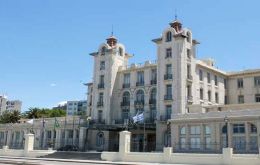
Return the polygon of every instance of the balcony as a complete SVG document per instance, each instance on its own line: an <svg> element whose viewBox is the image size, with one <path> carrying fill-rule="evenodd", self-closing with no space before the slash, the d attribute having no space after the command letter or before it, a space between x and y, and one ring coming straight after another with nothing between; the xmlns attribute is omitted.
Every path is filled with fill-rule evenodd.
<svg viewBox="0 0 260 165"><path fill-rule="evenodd" d="M157 84L157 80L155 79L153 80L151 80L150 83L152 85L156 85Z"/></svg>
<svg viewBox="0 0 260 165"><path fill-rule="evenodd" d="M105 124L105 119L94 119L89 121L89 125L100 124Z"/></svg>
<svg viewBox="0 0 260 165"><path fill-rule="evenodd" d="M136 82L136 86L144 86L144 82Z"/></svg>
<svg viewBox="0 0 260 165"><path fill-rule="evenodd" d="M172 74L165 74L164 76L164 80L172 80Z"/></svg>
<svg viewBox="0 0 260 165"><path fill-rule="evenodd" d="M97 102L97 107L103 107L103 102L99 102L101 101Z"/></svg>
<svg viewBox="0 0 260 165"><path fill-rule="evenodd" d="M121 102L121 107L129 107L130 105L130 101L125 101Z"/></svg>
<svg viewBox="0 0 260 165"><path fill-rule="evenodd" d="M172 95L166 94L168 95L164 95L164 100L168 101L166 100L172 100Z"/></svg>
<svg viewBox="0 0 260 165"><path fill-rule="evenodd" d="M98 89L104 89L104 84L102 83L100 84L98 84Z"/></svg>
<svg viewBox="0 0 260 165"><path fill-rule="evenodd" d="M126 84L124 84L123 83L122 88L130 88L130 83Z"/></svg>
<svg viewBox="0 0 260 165"><path fill-rule="evenodd" d="M160 117L160 121L166 121L171 118L171 115L161 115Z"/></svg>
<svg viewBox="0 0 260 165"><path fill-rule="evenodd" d="M193 103L193 97L191 96L187 96L187 102L191 103L192 101Z"/></svg>
<svg viewBox="0 0 260 165"><path fill-rule="evenodd" d="M187 81L190 81L190 83L193 79L192 75L188 74L190 75L187 75Z"/></svg>
<svg viewBox="0 0 260 165"><path fill-rule="evenodd" d="M142 108L144 107L144 101L135 101L134 105L135 103L135 108L139 108L137 109Z"/></svg>

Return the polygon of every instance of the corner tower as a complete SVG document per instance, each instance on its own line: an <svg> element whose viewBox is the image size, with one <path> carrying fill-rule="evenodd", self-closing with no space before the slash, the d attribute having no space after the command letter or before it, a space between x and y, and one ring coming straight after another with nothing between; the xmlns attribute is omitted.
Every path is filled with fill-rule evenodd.
<svg viewBox="0 0 260 165"><path fill-rule="evenodd" d="M93 107L91 115L92 119L97 123L104 124L111 124L111 116L112 112L111 105L112 93L114 86L116 77L119 67L126 66L128 62L128 58L125 52L125 48L123 44L120 44L115 36L112 35L105 40L108 42L100 44L98 51L90 54L94 57L94 61L93 84Z"/></svg>

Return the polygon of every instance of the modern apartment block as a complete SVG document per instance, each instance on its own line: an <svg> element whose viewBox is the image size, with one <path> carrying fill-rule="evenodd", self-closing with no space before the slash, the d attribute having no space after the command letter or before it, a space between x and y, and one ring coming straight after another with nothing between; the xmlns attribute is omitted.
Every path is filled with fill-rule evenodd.
<svg viewBox="0 0 260 165"><path fill-rule="evenodd" d="M83 100L79 101L67 101L67 108L66 113L67 111L67 116L71 116L76 115L86 114L87 108L87 102L86 100Z"/></svg>
<svg viewBox="0 0 260 165"><path fill-rule="evenodd" d="M21 111L22 102L18 100L8 100L6 96L2 95L1 97L0 95L0 114L1 114L5 111L15 111L13 110Z"/></svg>

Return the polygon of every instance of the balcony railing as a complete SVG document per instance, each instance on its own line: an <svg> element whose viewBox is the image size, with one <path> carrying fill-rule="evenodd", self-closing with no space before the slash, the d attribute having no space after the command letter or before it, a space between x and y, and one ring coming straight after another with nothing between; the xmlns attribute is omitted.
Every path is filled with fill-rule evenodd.
<svg viewBox="0 0 260 165"><path fill-rule="evenodd" d="M172 100L172 95L167 94L167 95L164 96L164 100Z"/></svg>
<svg viewBox="0 0 260 165"><path fill-rule="evenodd" d="M152 84L150 85L154 85L157 84L157 80L155 79L153 81L152 79L150 83Z"/></svg>
<svg viewBox="0 0 260 165"><path fill-rule="evenodd" d="M121 101L121 107L128 106L130 106L130 102L123 101L122 103Z"/></svg>
<svg viewBox="0 0 260 165"><path fill-rule="evenodd" d="M123 84L122 87L125 88L130 88L130 83L126 84Z"/></svg>
<svg viewBox="0 0 260 165"><path fill-rule="evenodd" d="M144 86L144 82L136 82L136 86Z"/></svg>
<svg viewBox="0 0 260 165"><path fill-rule="evenodd" d="M192 81L193 79L192 75L187 75L187 80Z"/></svg>
<svg viewBox="0 0 260 165"><path fill-rule="evenodd" d="M103 102L97 102L97 107L103 107Z"/></svg>
<svg viewBox="0 0 260 165"><path fill-rule="evenodd" d="M164 76L164 80L171 80L172 78L172 74L165 74Z"/></svg>
<svg viewBox="0 0 260 165"><path fill-rule="evenodd" d="M135 101L135 108L143 108L144 106L144 101Z"/></svg>
<svg viewBox="0 0 260 165"><path fill-rule="evenodd" d="M98 89L104 89L104 84L98 84Z"/></svg>

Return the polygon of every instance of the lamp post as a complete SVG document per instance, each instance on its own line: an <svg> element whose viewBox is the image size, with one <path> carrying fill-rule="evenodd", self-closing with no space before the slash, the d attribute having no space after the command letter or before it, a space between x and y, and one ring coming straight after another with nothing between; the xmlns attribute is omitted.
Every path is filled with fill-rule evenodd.
<svg viewBox="0 0 260 165"><path fill-rule="evenodd" d="M167 146L165 147L170 147L169 141L170 129L170 123L171 122L167 121Z"/></svg>
<svg viewBox="0 0 260 165"><path fill-rule="evenodd" d="M227 116L224 117L224 118L226 130L226 148L230 147L229 146L228 141L228 124L229 120Z"/></svg>

